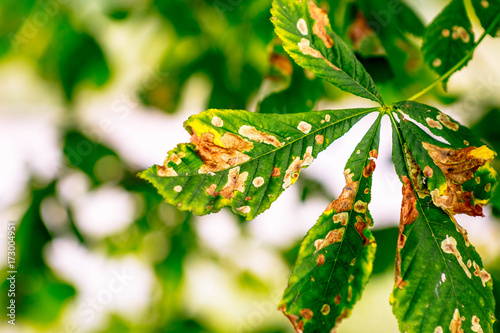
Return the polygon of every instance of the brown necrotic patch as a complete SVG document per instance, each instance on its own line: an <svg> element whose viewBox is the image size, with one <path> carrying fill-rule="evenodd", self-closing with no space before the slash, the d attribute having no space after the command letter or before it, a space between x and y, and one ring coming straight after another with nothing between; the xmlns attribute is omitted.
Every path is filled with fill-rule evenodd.
<svg viewBox="0 0 500 333"><path fill-rule="evenodd" d="M343 212L341 213L340 213L333 215L333 219L334 223L342 223L340 224L344 226L347 224L348 220L348 216L349 216L347 212Z"/></svg>
<svg viewBox="0 0 500 333"><path fill-rule="evenodd" d="M280 73L286 76L291 76L293 72L293 66L290 60L287 56L277 53L273 52L270 57L270 61L272 66L277 69ZM271 77L272 80L277 78Z"/></svg>
<svg viewBox="0 0 500 333"><path fill-rule="evenodd" d="M449 330L450 328L451 333L462 333L464 332L462 328L461 329L463 319L462 318L458 309L455 309L452 319L450 323Z"/></svg>
<svg viewBox="0 0 500 333"><path fill-rule="evenodd" d="M274 146L277 147L284 145L284 143L280 143L278 139L273 135L257 130L255 127L246 125L242 125L244 126L241 126L238 132L241 135L253 141L269 144Z"/></svg>
<svg viewBox="0 0 500 333"><path fill-rule="evenodd" d="M443 128L441 123L428 117L426 119L427 124L431 127L439 129L441 129Z"/></svg>
<svg viewBox="0 0 500 333"><path fill-rule="evenodd" d="M271 177L279 177L281 173L280 168L276 167L275 166L272 170L271 175Z"/></svg>
<svg viewBox="0 0 500 333"><path fill-rule="evenodd" d="M441 122L444 126L451 130L456 131L459 129L459 125L451 120L446 114L442 113L441 113L437 116L437 120Z"/></svg>
<svg viewBox="0 0 500 333"><path fill-rule="evenodd" d="M334 299L335 304L338 304L336 305L340 304L341 299L341 295L339 293Z"/></svg>
<svg viewBox="0 0 500 333"><path fill-rule="evenodd" d="M318 255L317 260L317 265L320 266L325 263L325 256L323 254L319 254L321 255Z"/></svg>
<svg viewBox="0 0 500 333"><path fill-rule="evenodd" d="M422 144L430 156L443 173L446 178L446 185L445 190L435 189L430 192L433 201L436 206L443 208L451 214L457 214L462 213L473 216L483 216L482 209L483 203L474 204L473 195L471 191L464 191L461 185L467 181L474 178L474 173L482 166L494 159L495 153L486 146L476 147L472 146L460 149L444 148L424 142Z"/></svg>
<svg viewBox="0 0 500 333"><path fill-rule="evenodd" d="M325 239L317 239L314 243L315 248L316 248L315 252L317 252L322 249L330 245L338 242L342 240L344 234L345 228L340 228L338 229L330 230L326 236Z"/></svg>
<svg viewBox="0 0 500 333"><path fill-rule="evenodd" d="M178 176L177 172L172 168L167 166L157 166L157 175L161 177L174 177Z"/></svg>
<svg viewBox="0 0 500 333"><path fill-rule="evenodd" d="M483 330L479 322L480 322L480 319L475 315L473 315L471 321L471 325L472 323L471 329L473 332L482 333L483 333Z"/></svg>
<svg viewBox="0 0 500 333"><path fill-rule="evenodd" d="M240 175L240 168L239 166L230 170L228 174L228 180L226 184L219 193L221 195L227 199L234 197L234 191L238 191L242 193L245 191L245 182L248 176L248 172L242 172Z"/></svg>
<svg viewBox="0 0 500 333"><path fill-rule="evenodd" d="M453 254L456 258L459 264L462 268L466 274L468 278L472 278L471 273L465 264L461 255L458 249L457 248L457 242L454 237L449 236L447 235L445 239L441 242L441 247L444 253Z"/></svg>
<svg viewBox="0 0 500 333"><path fill-rule="evenodd" d="M484 287L486 287L486 283L491 279L491 275L483 268L484 269L480 269L479 265L475 262L473 262L474 270L474 275L480 278Z"/></svg>
<svg viewBox="0 0 500 333"><path fill-rule="evenodd" d="M321 313L326 316L327 315L330 313L330 306L328 304L324 304L321 309Z"/></svg>
<svg viewBox="0 0 500 333"><path fill-rule="evenodd" d="M323 144L324 140L324 136L322 135L316 135L315 138L316 143L321 144Z"/></svg>
<svg viewBox="0 0 500 333"><path fill-rule="evenodd" d="M363 175L366 179L367 178L372 174L376 167L375 159L378 157L378 153L377 150L373 149L375 150L370 151L369 154L370 157L368 165L363 169Z"/></svg>
<svg viewBox="0 0 500 333"><path fill-rule="evenodd" d="M307 308L300 310L300 314L304 319L309 320L313 317L313 311Z"/></svg>
<svg viewBox="0 0 500 333"><path fill-rule="evenodd" d="M363 217L359 216L360 215L356 216L356 222L354 225L355 228L359 234L363 241L363 246L369 245L370 241L364 234L364 230L368 227L367 226L366 222L361 218Z"/></svg>
<svg viewBox="0 0 500 333"><path fill-rule="evenodd" d="M401 275L401 265L402 261L400 251L404 248L406 240L404 233L405 226L410 224L414 222L419 215L418 211L416 207L416 197L415 193L413 189L411 180L407 177L403 175L402 177L403 185L402 191L403 197L400 215L399 232L396 255L395 266L395 284L399 289L403 289L406 285L406 283L403 279Z"/></svg>
<svg viewBox="0 0 500 333"><path fill-rule="evenodd" d="M327 48L331 48L334 43L332 39L328 34L325 28L330 25L329 19L327 13L322 9L316 6L316 5L313 1L309 1L309 6L311 18L315 20L315 24L313 26L313 34L319 37L323 42Z"/></svg>
<svg viewBox="0 0 500 333"><path fill-rule="evenodd" d="M248 151L253 148L253 144L232 133L226 132L220 139L223 145L223 146L214 143L215 135L212 133L207 132L198 137L195 132L191 137L191 142L195 145L196 153L205 164L200 168L200 172L214 172L224 170L234 166L236 166L246 162L251 158L242 151Z"/></svg>
<svg viewBox="0 0 500 333"><path fill-rule="evenodd" d="M325 212L333 210L337 213L348 211L352 210L359 183L360 182L352 180L354 174L350 172L350 169L345 169L344 173L346 184L343 189L342 192L338 198L330 203L326 209Z"/></svg>
<svg viewBox="0 0 500 333"><path fill-rule="evenodd" d="M297 333L303 333L304 325L303 321L301 319L299 322L299 317L293 314L287 314L286 309L286 304L283 304L279 309L289 320Z"/></svg>

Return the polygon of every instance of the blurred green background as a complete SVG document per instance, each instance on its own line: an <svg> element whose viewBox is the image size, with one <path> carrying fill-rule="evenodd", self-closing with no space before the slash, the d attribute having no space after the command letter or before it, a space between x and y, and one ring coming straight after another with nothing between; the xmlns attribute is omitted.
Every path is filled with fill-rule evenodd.
<svg viewBox="0 0 500 333"><path fill-rule="evenodd" d="M292 332L287 319L276 310L303 236L343 186L342 168L368 123L361 123L324 153L270 209L252 222L244 222L227 212L197 218L164 203L153 187L134 176L139 171L162 161L175 144L190 140L181 123L190 115L211 108L247 109L258 112L285 113L369 105L365 100L349 96L292 63L275 38L270 20L270 0L159 0L131 1L1 0L0 11L0 257L7 258L7 222L16 222L16 327L9 325L4 314L0 323L1 332ZM367 1L332 0L319 2L329 12L334 30L345 39L379 85L387 103L409 97L436 78L424 64L419 50L424 26L439 12L446 2L418 0L407 4L417 15L388 13L389 0L379 2L376 9L366 5ZM390 130L386 125L374 180L372 208L378 249L373 277L351 317L340 327L339 332L398 332L388 301L393 281L393 266L401 197L399 183L390 161ZM487 37L477 50L471 63L450 80L447 94L439 86L422 99L470 126L494 148L500 152L500 65L498 61L500 42ZM459 216L495 281L495 294L500 298L500 192L482 220ZM8 306L7 262L2 258L0 299L2 308ZM380 24L376 32L367 27L367 21ZM476 18L472 17L477 36L481 30Z"/></svg>

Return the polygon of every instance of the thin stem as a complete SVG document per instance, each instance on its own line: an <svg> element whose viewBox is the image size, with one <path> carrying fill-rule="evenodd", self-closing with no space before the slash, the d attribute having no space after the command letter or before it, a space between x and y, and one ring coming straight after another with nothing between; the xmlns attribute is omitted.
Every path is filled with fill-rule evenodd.
<svg viewBox="0 0 500 333"><path fill-rule="evenodd" d="M408 99L409 100L415 100L423 95L429 91L437 84L443 81L453 74L457 69L461 67L464 63L468 61L477 47L482 41L486 36L487 34L491 33L493 29L497 24L500 20L500 15L497 15L488 28L483 33L479 39L472 48L460 61L444 74L437 79L425 88Z"/></svg>

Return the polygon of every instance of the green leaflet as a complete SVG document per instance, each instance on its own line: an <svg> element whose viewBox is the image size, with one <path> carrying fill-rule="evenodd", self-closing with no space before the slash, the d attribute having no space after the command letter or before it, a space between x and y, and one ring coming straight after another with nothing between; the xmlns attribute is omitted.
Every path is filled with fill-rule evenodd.
<svg viewBox="0 0 500 333"><path fill-rule="evenodd" d="M410 174L415 184L417 192L421 189L420 196L430 195L435 205L444 209L453 214L462 213L474 216L483 216L482 208L491 197L496 186L496 172L490 164L496 154L476 137L468 129L438 110L426 105L409 101L404 101L394 105L396 113L401 120L399 124L403 138L406 143L404 149L411 153L416 164L410 168ZM424 128L448 143L440 142L425 132Z"/></svg>
<svg viewBox="0 0 500 333"><path fill-rule="evenodd" d="M470 22L466 12L463 0L452 0L443 10L431 23L427 28L424 36L422 48L425 60L433 70L442 75L452 68L464 58L468 52L472 52L474 45L474 36ZM465 62L455 70L465 66Z"/></svg>
<svg viewBox="0 0 500 333"><path fill-rule="evenodd" d="M490 36L497 37L500 33L500 22L497 17L500 15L500 0L471 0L472 4L477 15L483 28L489 31ZM495 19L497 19L495 25L490 29L490 25L493 24Z"/></svg>
<svg viewBox="0 0 500 333"><path fill-rule="evenodd" d="M379 38L385 51L392 70L399 83L406 85L409 77L416 69L421 61L419 56L418 47L403 33L407 31L421 37L424 31L424 27L421 21L412 10L399 0L360 0L356 1L366 18L366 20Z"/></svg>
<svg viewBox="0 0 500 333"><path fill-rule="evenodd" d="M285 0L274 0L271 12L273 16L272 20L277 34L283 42L283 47L298 64L330 82L344 91L372 100L383 105L382 99L372 79L345 43L332 30L326 12L316 6L313 1Z"/></svg>
<svg viewBox="0 0 500 333"><path fill-rule="evenodd" d="M282 115L272 114L260 114L237 110L209 110L190 117L184 125L192 136L190 144L180 144L170 152L163 166L156 165L140 173L140 177L151 182L170 204L178 206L181 210L188 210L200 215L218 211L225 206L230 206L234 213L245 216L249 220L266 210L284 190L296 181L302 168L308 166L320 152L327 148L332 142L347 132L357 121L379 108L365 108L361 109L333 110Z"/></svg>
<svg viewBox="0 0 500 333"><path fill-rule="evenodd" d="M305 70L293 62L283 48L280 40L276 38L270 45L272 49L269 56L270 68L268 74L264 79L258 93L257 99L258 101L257 112L262 113L278 113L282 114L291 113L300 113L312 110L316 102L320 97L324 89L322 80L312 75L307 76Z"/></svg>
<svg viewBox="0 0 500 333"><path fill-rule="evenodd" d="M293 324L297 332L329 332L344 318L348 316L355 303L359 299L371 273L376 247L375 241L368 227L372 225L372 220L367 207L371 197L370 191L373 171L375 167L374 159L378 156L379 133L381 114L358 145L346 165L344 174L346 179L346 184L340 196L329 205L314 227L310 229L302 243L296 264L280 304L280 308Z"/></svg>
<svg viewBox="0 0 500 333"><path fill-rule="evenodd" d="M398 319L400 330L406 332L492 332L492 325L494 321L494 302L491 277L483 268L481 259L468 240L465 230L458 225L453 217L434 205L429 195L421 197L416 185L411 175L413 166L408 162L413 157L403 150L407 143L402 136L393 118L393 159L397 173L403 183L403 200L401 212L400 231L396 263L396 282L391 298L394 313Z"/></svg>

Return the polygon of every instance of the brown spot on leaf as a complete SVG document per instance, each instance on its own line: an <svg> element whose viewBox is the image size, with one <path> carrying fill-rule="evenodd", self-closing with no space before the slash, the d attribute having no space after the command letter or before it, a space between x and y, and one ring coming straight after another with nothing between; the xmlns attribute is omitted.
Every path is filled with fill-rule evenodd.
<svg viewBox="0 0 500 333"><path fill-rule="evenodd" d="M337 213L351 210L353 206L356 193L357 193L359 181L353 181L352 178L355 175L352 173L350 173L350 169L346 169L344 173L346 184L343 189L342 192L338 198L329 204L325 211L330 211L333 209Z"/></svg>
<svg viewBox="0 0 500 333"><path fill-rule="evenodd" d="M177 172L172 168L171 167L161 166L157 166L157 172L158 176L163 177L174 177L178 176Z"/></svg>
<svg viewBox="0 0 500 333"><path fill-rule="evenodd" d="M309 133L312 127L311 124L308 123L304 121L301 121L297 127L302 133L307 134Z"/></svg>
<svg viewBox="0 0 500 333"><path fill-rule="evenodd" d="M315 139L318 144L323 144L324 140L324 136L322 135L317 135L316 134Z"/></svg>
<svg viewBox="0 0 500 333"><path fill-rule="evenodd" d="M298 321L299 319L299 317L293 314L287 314L286 311L286 304L283 304L279 309L289 320L297 333L303 333L304 324L302 320Z"/></svg>
<svg viewBox="0 0 500 333"><path fill-rule="evenodd" d="M310 42L308 39L302 38L298 45L301 51L304 55L309 55L313 57L318 59L322 59L331 67L336 70L341 70L336 66L334 65L327 59L317 50L313 48L310 46Z"/></svg>
<svg viewBox="0 0 500 333"><path fill-rule="evenodd" d="M321 39L322 39L324 43L327 48L331 48L333 45L333 40L328 34L325 27L330 25L329 19L327 13L322 9L316 6L313 1L309 1L309 6L311 18L315 19L315 23L313 27L313 33Z"/></svg>
<svg viewBox="0 0 500 333"><path fill-rule="evenodd" d="M312 310L311 310L307 308L300 310L300 314L304 319L309 320L313 317L313 313Z"/></svg>
<svg viewBox="0 0 500 333"><path fill-rule="evenodd" d="M363 232L367 227L367 225L359 215L355 217L357 221L354 225L355 228L363 240L363 246L365 246L370 243L370 240L365 236Z"/></svg>
<svg viewBox="0 0 500 333"><path fill-rule="evenodd" d="M354 205L354 211L360 213L366 213L367 209L367 203L360 200L358 200Z"/></svg>
<svg viewBox="0 0 500 333"><path fill-rule="evenodd" d="M485 185L484 189L487 193L488 192L491 190L491 183L489 183Z"/></svg>
<svg viewBox="0 0 500 333"><path fill-rule="evenodd" d="M200 172L204 172L208 171L213 172L220 171L246 162L251 158L241 151L247 151L253 149L253 144L236 135L227 132L221 137L221 141L224 147L214 143L215 134L206 132L199 137L194 133L191 138L191 142L195 145L197 154L205 164L200 168Z"/></svg>
<svg viewBox="0 0 500 333"><path fill-rule="evenodd" d="M452 333L463 333L463 329L461 327L462 323L462 319L460 316L459 310L457 309L455 309L452 320L451 320L449 328L451 332Z"/></svg>
<svg viewBox="0 0 500 333"><path fill-rule="evenodd" d="M457 131L459 127L459 125L451 120L446 114L442 113L441 113L437 116L437 120L441 122L445 127L454 131Z"/></svg>
<svg viewBox="0 0 500 333"><path fill-rule="evenodd" d="M283 190L287 188L295 182L300 172L301 168L303 164L303 160L300 159L300 157L296 157L292 162L286 171L283 186L282 184Z"/></svg>
<svg viewBox="0 0 500 333"><path fill-rule="evenodd" d="M245 182L248 176L248 172L239 173L240 169L239 166L230 170L228 176L228 180L226 184L223 188L219 193L227 199L234 197L234 191L238 191L242 193L245 191Z"/></svg>
<svg viewBox="0 0 500 333"><path fill-rule="evenodd" d="M479 265L475 262L473 262L474 270L475 268L474 275L480 278L484 287L486 287L486 282L487 282L491 279L491 275L483 268L484 269L480 269Z"/></svg>
<svg viewBox="0 0 500 333"><path fill-rule="evenodd" d="M354 266L355 262L356 262L356 258L353 258L351 261L350 265L353 266Z"/></svg>
<svg viewBox="0 0 500 333"><path fill-rule="evenodd" d="M472 324L471 329L473 332L482 333L483 333L483 330L479 322L480 322L480 319L475 315L473 315L471 321Z"/></svg>
<svg viewBox="0 0 500 333"><path fill-rule="evenodd" d="M251 208L248 206L241 206L243 207L238 207L237 210L245 214L248 214L250 212Z"/></svg>
<svg viewBox="0 0 500 333"><path fill-rule="evenodd" d="M264 178L262 177L257 177L252 181L254 182L252 182L255 187L259 187L263 185L264 183Z"/></svg>
<svg viewBox="0 0 500 333"><path fill-rule="evenodd" d="M368 189L367 187L364 191L365 194L368 194L370 191L369 187Z"/></svg>
<svg viewBox="0 0 500 333"><path fill-rule="evenodd" d="M424 170L423 172L424 176L429 178L433 176L433 169L428 166L425 166Z"/></svg>
<svg viewBox="0 0 500 333"><path fill-rule="evenodd" d="M479 167L491 161L496 154L486 146L476 147L472 146L460 149L444 148L424 142L422 144L434 162L441 170L445 176L448 184L443 192L436 188L431 193L433 201L437 206L442 208L453 214L463 213L473 216L483 216L482 209L483 203L473 204L472 191L463 191L461 184L473 178L476 171Z"/></svg>
<svg viewBox="0 0 500 333"><path fill-rule="evenodd" d="M336 305L337 303L337 305L340 304L341 299L341 295L339 294L335 297L334 301Z"/></svg>
<svg viewBox="0 0 500 333"><path fill-rule="evenodd" d="M441 242L441 247L444 253L452 254L457 258L458 262L465 272L468 277L471 278L471 272L470 272L465 264L461 255L457 248L457 242L454 238L447 235L445 239Z"/></svg>
<svg viewBox="0 0 500 333"><path fill-rule="evenodd" d="M174 191L179 193L180 192L182 191L182 186L178 185L174 187Z"/></svg>
<svg viewBox="0 0 500 333"><path fill-rule="evenodd" d="M434 331L434 333L443 333L443 328L441 326L437 326Z"/></svg>
<svg viewBox="0 0 500 333"><path fill-rule="evenodd" d="M212 124L217 127L222 127L223 125L223 121L220 117L216 116L214 116L211 121Z"/></svg>
<svg viewBox="0 0 500 333"><path fill-rule="evenodd" d="M218 192L215 191L217 186L215 183L213 184L211 184L210 187L206 188L206 193L215 197L218 195Z"/></svg>
<svg viewBox="0 0 500 333"><path fill-rule="evenodd" d="M338 229L330 230L326 236L325 239L320 239L316 240L314 244L316 248L315 252L316 252L334 243L338 242L342 239L344 234L345 228L340 228Z"/></svg>
<svg viewBox="0 0 500 333"><path fill-rule="evenodd" d="M308 29L306 21L302 18L300 18L297 23L297 28L302 35L308 35Z"/></svg>
<svg viewBox="0 0 500 333"><path fill-rule="evenodd" d="M406 241L406 237L403 233L406 225L413 223L419 214L416 205L416 198L415 193L413 189L411 180L407 177L403 175L402 177L403 185L402 191L403 197L400 216L399 231L398 241L397 246L395 266L395 283L396 287L402 289L406 286L406 282L402 279L401 272L401 265L402 261L400 251L404 246Z"/></svg>
<svg viewBox="0 0 500 333"><path fill-rule="evenodd" d="M321 309L321 313L326 316L327 315L330 313L330 306L328 304L324 304Z"/></svg>
<svg viewBox="0 0 500 333"><path fill-rule="evenodd" d="M319 254L321 255L318 255L317 262L318 266L320 266L325 263L325 256L323 254Z"/></svg>
<svg viewBox="0 0 500 333"><path fill-rule="evenodd" d="M400 220L402 223L402 227L412 223L417 218L419 214L416 205L416 197L413 189L412 184L409 178L405 176L401 176L404 183L402 190L403 198L402 203Z"/></svg>
<svg viewBox="0 0 500 333"><path fill-rule="evenodd" d="M430 127L437 128L437 129L441 129L443 128L441 123L428 117L427 116L426 121Z"/></svg>
<svg viewBox="0 0 500 333"><path fill-rule="evenodd" d="M280 176L281 172L280 173L280 168L276 167L274 167L271 173L271 177L276 177Z"/></svg>
<svg viewBox="0 0 500 333"><path fill-rule="evenodd" d="M284 145L284 143L280 143L278 139L274 136L270 134L262 132L258 130L254 127L252 126L244 125L242 126L241 126L238 132L241 135L251 140L272 145L276 147L280 147L280 146Z"/></svg>
<svg viewBox="0 0 500 333"><path fill-rule="evenodd" d="M366 179L367 178L372 174L376 167L376 164L374 160L372 159L370 159L368 164L363 170L363 175Z"/></svg>
<svg viewBox="0 0 500 333"><path fill-rule="evenodd" d="M346 225L348 221L348 214L347 212L343 212L334 215L333 218L334 223L341 223L341 225Z"/></svg>

